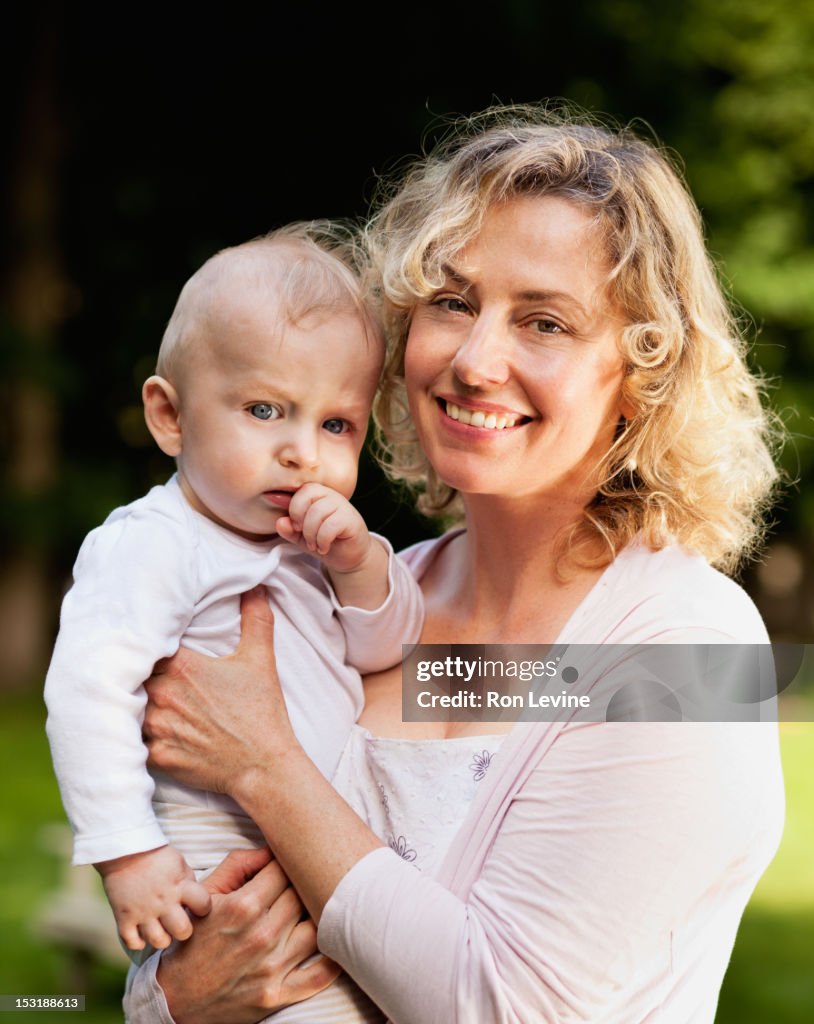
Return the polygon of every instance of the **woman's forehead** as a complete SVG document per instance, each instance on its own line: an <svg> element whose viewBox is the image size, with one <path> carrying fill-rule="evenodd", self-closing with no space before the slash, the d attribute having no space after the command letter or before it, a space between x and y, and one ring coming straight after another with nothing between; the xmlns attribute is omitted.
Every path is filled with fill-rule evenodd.
<svg viewBox="0 0 814 1024"><path fill-rule="evenodd" d="M512 245L538 251L546 249L567 253L576 250L598 254L603 254L602 236L595 213L576 201L556 195L529 195L515 197L490 205L484 212L479 229L472 240L461 249L463 253L482 243L486 244L500 240Z"/></svg>
<svg viewBox="0 0 814 1024"><path fill-rule="evenodd" d="M517 197L492 206L486 211L478 233L443 267L450 277L471 289L498 285L511 293L515 299L532 301L554 292L570 295L579 301L594 303L599 297L606 298L610 268L603 234L594 215L578 203L556 196Z"/></svg>

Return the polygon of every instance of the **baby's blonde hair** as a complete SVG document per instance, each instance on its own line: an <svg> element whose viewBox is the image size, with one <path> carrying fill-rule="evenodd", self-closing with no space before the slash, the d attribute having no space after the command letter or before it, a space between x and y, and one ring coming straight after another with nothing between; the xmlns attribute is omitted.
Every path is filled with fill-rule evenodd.
<svg viewBox="0 0 814 1024"><path fill-rule="evenodd" d="M313 314L353 314L359 317L370 337L380 337L380 326L375 308L370 299L367 258L356 231L340 223L321 220L293 223L242 244L222 250L206 261L184 285L163 336L158 355L156 373L172 381L176 379L195 342L204 337L217 295L230 288L233 303L254 302L257 296L268 297L276 309L277 322L297 325Z"/></svg>
<svg viewBox="0 0 814 1024"><path fill-rule="evenodd" d="M746 368L744 343L706 250L700 215L676 168L665 154L627 129L611 128L560 107L496 107L455 123L445 139L427 156L414 163L381 202L368 227L368 243L381 283L390 346L383 383L374 411L386 473L419 491L419 509L452 522L464 517L459 495L436 476L421 448L409 413L404 383L404 353L412 309L443 286L444 268L477 233L489 208L517 197L556 196L573 202L591 215L604 241L609 263L608 298L623 311L626 323L618 343L627 368L622 388L623 407L634 412L619 424L613 444L597 468L597 494L562 541L562 551L579 564L599 567L610 561L637 534L656 549L674 540L703 554L713 564L729 572L761 540L764 517L778 476L771 453L782 431L761 403L761 381Z"/></svg>

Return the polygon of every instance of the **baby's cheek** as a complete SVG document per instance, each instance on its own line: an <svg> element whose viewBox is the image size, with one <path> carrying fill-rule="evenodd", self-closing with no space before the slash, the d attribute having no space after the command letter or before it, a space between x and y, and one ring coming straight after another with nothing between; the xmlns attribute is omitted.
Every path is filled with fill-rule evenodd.
<svg viewBox="0 0 814 1024"><path fill-rule="evenodd" d="M233 451L222 453L217 462L217 472L223 487L236 495L240 495L250 490L260 479L263 473L263 460L260 454L250 451Z"/></svg>
<svg viewBox="0 0 814 1024"><path fill-rule="evenodd" d="M345 497L349 499L356 487L358 472L358 459L354 451L342 460L341 466L337 466L336 482L331 486Z"/></svg>

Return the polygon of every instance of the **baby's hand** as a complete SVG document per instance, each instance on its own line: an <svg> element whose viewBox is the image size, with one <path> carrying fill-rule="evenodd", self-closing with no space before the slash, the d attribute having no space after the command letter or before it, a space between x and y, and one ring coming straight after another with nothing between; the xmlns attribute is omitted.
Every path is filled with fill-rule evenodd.
<svg viewBox="0 0 814 1024"><path fill-rule="evenodd" d="M120 936L127 947L134 950L144 949L146 942L158 950L168 947L172 939L185 940L191 936L193 928L185 907L198 916L205 916L211 910L211 896L205 887L198 882L181 854L170 845L149 851L125 856L95 865L102 877L105 890L115 916Z"/></svg>
<svg viewBox="0 0 814 1024"><path fill-rule="evenodd" d="M327 569L334 574L354 572L361 568L369 557L374 544L363 518L347 499L334 490L317 483L307 483L294 494L291 500L287 516L277 520L276 529L280 536L319 556Z"/></svg>

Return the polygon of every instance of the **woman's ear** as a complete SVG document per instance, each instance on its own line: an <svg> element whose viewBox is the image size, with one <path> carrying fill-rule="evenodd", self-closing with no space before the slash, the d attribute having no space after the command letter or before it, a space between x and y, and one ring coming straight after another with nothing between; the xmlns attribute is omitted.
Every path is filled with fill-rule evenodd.
<svg viewBox="0 0 814 1024"><path fill-rule="evenodd" d="M166 454L176 458L182 452L182 435L180 417L180 403L177 391L169 381L154 374L144 382L142 395L146 425L160 449Z"/></svg>

